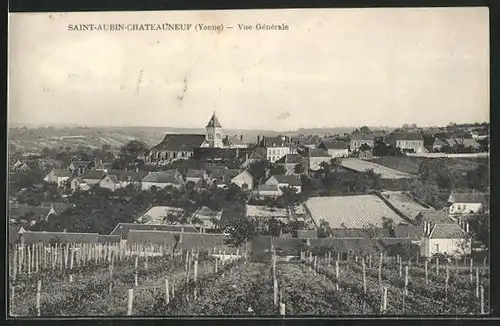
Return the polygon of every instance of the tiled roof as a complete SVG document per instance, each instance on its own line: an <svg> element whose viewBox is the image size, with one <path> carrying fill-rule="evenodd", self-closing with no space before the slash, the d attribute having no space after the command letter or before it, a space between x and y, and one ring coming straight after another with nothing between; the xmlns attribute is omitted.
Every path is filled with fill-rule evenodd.
<svg viewBox="0 0 500 326"><path fill-rule="evenodd" d="M351 228L347 229L340 228L342 229L332 229L332 237L337 238L371 238L382 237L386 236L386 237L390 236L389 230L382 228L374 228L371 234L372 230L363 229L359 229Z"/></svg>
<svg viewBox="0 0 500 326"><path fill-rule="evenodd" d="M329 157L329 155L325 150L321 149L308 149L308 156L311 157Z"/></svg>
<svg viewBox="0 0 500 326"><path fill-rule="evenodd" d="M60 177L70 177L71 175L69 171L65 169L54 169L53 171L55 176Z"/></svg>
<svg viewBox="0 0 500 326"><path fill-rule="evenodd" d="M94 162L90 161L73 161L70 163L74 165L72 166L79 167L87 167Z"/></svg>
<svg viewBox="0 0 500 326"><path fill-rule="evenodd" d="M39 232L27 231L22 234L21 239L25 245L35 244L41 242L47 244L52 241L56 241L60 243L93 243L97 242L98 234L96 233L83 233L61 232Z"/></svg>
<svg viewBox="0 0 500 326"><path fill-rule="evenodd" d="M297 143L304 146L313 145L315 145L319 143L320 142L320 138L316 137L295 137L291 138L291 140L293 143Z"/></svg>
<svg viewBox="0 0 500 326"><path fill-rule="evenodd" d="M389 135L389 138L396 140L400 140L417 141L423 141L423 138L421 133L415 132L394 132Z"/></svg>
<svg viewBox="0 0 500 326"><path fill-rule="evenodd" d="M404 223L404 220L385 204L381 199L374 195L358 195L354 196L334 196L312 197L307 200L306 205L312 217L318 225L321 219L326 220L332 229L353 228L365 229L371 225L376 228L383 228L383 218L387 218L392 219L395 225Z"/></svg>
<svg viewBox="0 0 500 326"><path fill-rule="evenodd" d="M484 204L487 200L485 195L481 193L461 193L455 192L450 195L449 202L454 203L480 203Z"/></svg>
<svg viewBox="0 0 500 326"><path fill-rule="evenodd" d="M122 239L127 239L130 230L148 230L167 231L171 231L180 232L183 228L185 232L198 232L198 229L192 226L175 225L155 224L149 224L127 223L120 223L111 231L110 235L120 235Z"/></svg>
<svg viewBox="0 0 500 326"><path fill-rule="evenodd" d="M373 141L375 137L375 135L371 134L352 134L348 137L350 137L350 140L368 140Z"/></svg>
<svg viewBox="0 0 500 326"><path fill-rule="evenodd" d="M141 181L143 182L164 183L178 184L182 183L180 179L180 174L175 170L169 170L167 171L151 172Z"/></svg>
<svg viewBox="0 0 500 326"><path fill-rule="evenodd" d="M119 184L120 183L116 175L109 174L108 173L107 178L109 178L109 180L116 184Z"/></svg>
<svg viewBox="0 0 500 326"><path fill-rule="evenodd" d="M118 235L98 235L97 242L100 243L106 244L107 243L119 243L121 239L122 238Z"/></svg>
<svg viewBox="0 0 500 326"><path fill-rule="evenodd" d="M118 175L117 176L119 181L126 182L140 182L150 173L147 171L123 171Z"/></svg>
<svg viewBox="0 0 500 326"><path fill-rule="evenodd" d="M224 138L223 139L223 145L226 146L242 146L246 144L239 138L235 136L228 136Z"/></svg>
<svg viewBox="0 0 500 326"><path fill-rule="evenodd" d="M435 224L433 228L429 237L435 239L460 239L465 237L467 233L456 224L454 223L449 223L443 224L437 223L439 224Z"/></svg>
<svg viewBox="0 0 500 326"><path fill-rule="evenodd" d="M103 171L99 170L87 170L81 177L82 179L95 180L101 180L105 175L105 173Z"/></svg>
<svg viewBox="0 0 500 326"><path fill-rule="evenodd" d="M306 164L307 162L307 160L305 158L298 154L286 154L286 155L282 157L277 161L274 163L279 164Z"/></svg>
<svg viewBox="0 0 500 326"><path fill-rule="evenodd" d="M284 147L289 146L289 142L288 144L282 137L263 137L259 145L262 147Z"/></svg>
<svg viewBox="0 0 500 326"><path fill-rule="evenodd" d="M249 155L248 159L251 160L262 160L266 158L261 154L255 151L254 151Z"/></svg>
<svg viewBox="0 0 500 326"><path fill-rule="evenodd" d="M211 128L215 127L218 128L222 128L222 127L217 117L216 116L215 112L214 112L211 118L206 126L206 128L212 127Z"/></svg>
<svg viewBox="0 0 500 326"><path fill-rule="evenodd" d="M164 137L163 141L152 148L152 151L159 151L163 150L176 151L192 151L196 148L201 146L205 139L205 135L201 134L168 134Z"/></svg>
<svg viewBox="0 0 500 326"><path fill-rule="evenodd" d="M201 178L205 175L205 171L203 170L194 170L190 169L192 170L188 170L186 174L186 177L191 178Z"/></svg>
<svg viewBox="0 0 500 326"><path fill-rule="evenodd" d="M348 147L347 143L344 141L325 141L321 143L328 149L347 149Z"/></svg>
<svg viewBox="0 0 500 326"><path fill-rule="evenodd" d="M268 206L249 205L247 203L246 208L246 216L251 217L264 218L277 217L275 218L283 217L287 217L288 213L286 209L278 208L266 207Z"/></svg>
<svg viewBox="0 0 500 326"><path fill-rule="evenodd" d="M423 234L423 227L421 226L405 225L396 225L394 228L394 236L397 238L408 238L412 240L420 240Z"/></svg>
<svg viewBox="0 0 500 326"><path fill-rule="evenodd" d="M434 211L428 210L430 211L424 211L420 212L417 216L417 219L419 219L423 222L432 222L439 223L437 222L445 223L450 222L452 221L448 215L448 211Z"/></svg>
<svg viewBox="0 0 500 326"><path fill-rule="evenodd" d="M302 185L301 178L295 175L275 175L270 177L271 178L275 178L279 184L287 184L291 186L300 186Z"/></svg>

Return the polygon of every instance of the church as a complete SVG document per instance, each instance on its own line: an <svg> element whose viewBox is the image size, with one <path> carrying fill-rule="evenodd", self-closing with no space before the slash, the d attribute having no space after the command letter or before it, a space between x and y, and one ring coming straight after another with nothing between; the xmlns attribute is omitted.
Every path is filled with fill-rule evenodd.
<svg viewBox="0 0 500 326"><path fill-rule="evenodd" d="M217 151L228 149L244 149L249 146L243 142L243 137L229 136L224 134L222 126L214 111L211 118L205 128L205 134L167 134L161 142L152 148L149 155L149 161L152 163L168 163L178 159L188 159L193 157L196 149L207 149L202 152L214 152L208 149L217 149Z"/></svg>

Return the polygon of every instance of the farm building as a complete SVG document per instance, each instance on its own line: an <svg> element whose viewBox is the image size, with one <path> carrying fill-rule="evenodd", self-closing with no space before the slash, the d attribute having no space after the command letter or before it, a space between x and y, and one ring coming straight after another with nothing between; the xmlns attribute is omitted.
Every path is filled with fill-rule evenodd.
<svg viewBox="0 0 500 326"><path fill-rule="evenodd" d="M114 191L117 189L121 188L121 185L119 180L118 179L117 175L113 174L107 174L99 183L99 187L108 189L112 191Z"/></svg>
<svg viewBox="0 0 500 326"><path fill-rule="evenodd" d="M349 151L347 142L339 140L333 140L331 141L324 141L319 144L318 147L319 148L327 151L328 155L332 158L344 157L348 157Z"/></svg>
<svg viewBox="0 0 500 326"><path fill-rule="evenodd" d="M299 194L302 190L302 182L300 177L295 175L273 175L264 183L267 185L277 185L281 193L281 188L294 187L297 191Z"/></svg>
<svg viewBox="0 0 500 326"><path fill-rule="evenodd" d="M54 169L49 173L45 176L44 181L50 183L54 183L58 185L58 187L64 187L66 182L70 179L71 175L69 171L62 169Z"/></svg>
<svg viewBox="0 0 500 326"><path fill-rule="evenodd" d="M471 253L471 241L468 237L467 233L456 223L426 223L424 226L424 232L421 247L421 257L431 257L435 254L444 254L454 256L461 256L465 254L468 255Z"/></svg>
<svg viewBox="0 0 500 326"><path fill-rule="evenodd" d="M373 149L375 140L375 136L372 134L353 134L351 135L350 136L350 141L349 143L350 151L357 151L364 144L368 146L372 149Z"/></svg>
<svg viewBox="0 0 500 326"><path fill-rule="evenodd" d="M71 174L79 176L83 175L86 171L91 169L95 166L94 162L90 161L72 161L69 166L68 169Z"/></svg>
<svg viewBox="0 0 500 326"><path fill-rule="evenodd" d="M23 232L19 240L23 245L30 245L38 243L48 244L57 243L97 243L98 233L86 233L64 232L48 232L42 231L38 232L32 231Z"/></svg>
<svg viewBox="0 0 500 326"><path fill-rule="evenodd" d="M208 176L205 170L202 170L191 169L187 170L185 179L186 183L191 181L192 182L196 185L201 183L208 178Z"/></svg>
<svg viewBox="0 0 500 326"><path fill-rule="evenodd" d="M395 225L406 224L404 220L390 208L378 197L374 195L358 195L356 196L336 196L314 197L309 198L305 204L316 224L319 225L320 220L323 219L329 223L330 227L334 229L351 228L363 229L372 227L377 228L383 228L384 219L391 219Z"/></svg>
<svg viewBox="0 0 500 326"><path fill-rule="evenodd" d="M304 152L303 153L304 157L308 160L309 164L309 170L314 171L321 169L321 164L324 163L330 164L331 157L330 156L326 150L320 149L316 149L306 148Z"/></svg>
<svg viewBox="0 0 500 326"><path fill-rule="evenodd" d="M72 179L70 183L70 189L74 191L80 190L83 191L88 191L90 188L90 184L89 186L86 182L85 183L81 177L76 177Z"/></svg>
<svg viewBox="0 0 500 326"><path fill-rule="evenodd" d="M173 186L171 187L179 188L183 186L184 182L181 174L176 170L167 170L169 171L150 172L147 176L142 179L142 190L147 190L154 186L154 187L159 188L164 188L168 186Z"/></svg>
<svg viewBox="0 0 500 326"><path fill-rule="evenodd" d="M153 206L145 213L136 220L137 222L147 224L170 224L169 218L173 218L173 221L177 220L185 213L184 209L176 207L164 206Z"/></svg>
<svg viewBox="0 0 500 326"><path fill-rule="evenodd" d="M417 216L422 212L432 212L433 209L425 207L414 201L412 197L408 194L404 192L400 191L385 191L381 193L384 200L396 210L398 211L410 220L414 221Z"/></svg>
<svg viewBox="0 0 500 326"><path fill-rule="evenodd" d="M291 143L290 139L286 136L270 137L263 136L261 140L258 136L257 147L262 149L264 155L267 160L273 163L277 161L281 158L287 154L291 153L290 147Z"/></svg>
<svg viewBox="0 0 500 326"><path fill-rule="evenodd" d="M275 164L278 166L283 166L285 170L285 174L289 175L294 174L300 174L296 172L297 170L297 164L299 167L299 171L302 171L307 172L309 164L307 160L299 154L295 153L296 154L288 154L279 159Z"/></svg>
<svg viewBox="0 0 500 326"><path fill-rule="evenodd" d="M245 205L245 213L246 217L256 219L267 219L274 218L280 220L286 221L290 215L287 210L283 208L275 208L266 206L252 205Z"/></svg>
<svg viewBox="0 0 500 326"><path fill-rule="evenodd" d="M450 215L475 214L483 212L487 203L487 198L484 194L480 193L460 193L456 192L450 194L448 201L450 205L449 204L448 210Z"/></svg>
<svg viewBox="0 0 500 326"><path fill-rule="evenodd" d="M418 214L415 219L416 223L422 224L426 222L441 223L450 223L455 222L450 217L447 211L440 210L442 211L423 211Z"/></svg>
<svg viewBox="0 0 500 326"><path fill-rule="evenodd" d="M369 170L373 170L374 173L379 174L382 179L399 179L403 178L407 179L409 178L413 178L416 176L401 171L389 168L388 167L371 162L355 158L341 159L341 166L347 169L352 170L356 172L366 172Z"/></svg>
<svg viewBox="0 0 500 326"><path fill-rule="evenodd" d="M235 253L237 249L226 244L227 235L219 234L180 232L163 231L143 230L130 230L127 239L127 244L141 243L144 244L165 244L171 248L187 250L195 249L202 250L208 250L212 251L215 248L226 251L226 253Z"/></svg>
<svg viewBox="0 0 500 326"><path fill-rule="evenodd" d="M386 237L390 237L391 235L389 230L385 228L373 228L369 229L349 228L342 228L340 229L332 229L331 237L336 238L373 238Z"/></svg>
<svg viewBox="0 0 500 326"><path fill-rule="evenodd" d="M126 240L128 236L130 230L144 230L142 231L150 230L163 231L180 232L184 229L184 232L200 232L197 228L193 226L176 225L154 224L147 224L125 223L119 223L110 233L110 235L117 235L121 237L121 239Z"/></svg>
<svg viewBox="0 0 500 326"><path fill-rule="evenodd" d="M254 184L253 176L247 171L245 170L237 175L233 178L231 179L231 183L238 185L240 188L245 189L253 190Z"/></svg>
<svg viewBox="0 0 500 326"><path fill-rule="evenodd" d="M259 185L255 191L254 192L254 196L258 198L274 198L279 197L282 193L278 185L270 185L262 184L264 185Z"/></svg>
<svg viewBox="0 0 500 326"><path fill-rule="evenodd" d="M81 177L81 178L87 185L91 186L99 184L100 181L104 178L106 174L102 171L98 170L87 170Z"/></svg>
<svg viewBox="0 0 500 326"><path fill-rule="evenodd" d="M403 152L407 152L418 153L426 151L424 144L424 139L421 133L417 132L392 132L387 138L388 143L393 147L401 149Z"/></svg>

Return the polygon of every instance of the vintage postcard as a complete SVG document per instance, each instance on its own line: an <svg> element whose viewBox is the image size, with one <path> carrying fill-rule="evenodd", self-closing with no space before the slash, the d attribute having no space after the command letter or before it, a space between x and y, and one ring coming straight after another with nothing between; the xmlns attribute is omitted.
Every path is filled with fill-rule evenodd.
<svg viewBox="0 0 500 326"><path fill-rule="evenodd" d="M8 306L10 318L173 316L289 317L304 316L465 316L490 315L489 166L489 13L486 7L449 8L396 8L44 13L14 13L9 15L8 84Z"/></svg>

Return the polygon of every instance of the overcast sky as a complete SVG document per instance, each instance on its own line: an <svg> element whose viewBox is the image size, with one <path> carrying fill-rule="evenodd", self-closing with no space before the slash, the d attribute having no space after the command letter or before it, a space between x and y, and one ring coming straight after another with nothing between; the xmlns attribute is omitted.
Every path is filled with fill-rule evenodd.
<svg viewBox="0 0 500 326"><path fill-rule="evenodd" d="M399 126L405 123L424 125L489 121L489 14L487 8L437 8L431 9L382 8L376 9L282 10L179 12L10 14L9 122L51 125L59 124L188 127L204 127L215 109L223 127L230 128L290 130L303 127L368 126ZM236 27L222 32L125 31L117 32L68 32L68 24L99 23L161 23L223 24ZM290 31L238 31L237 24L274 23L288 23ZM183 92L183 79L187 80L187 90Z"/></svg>

